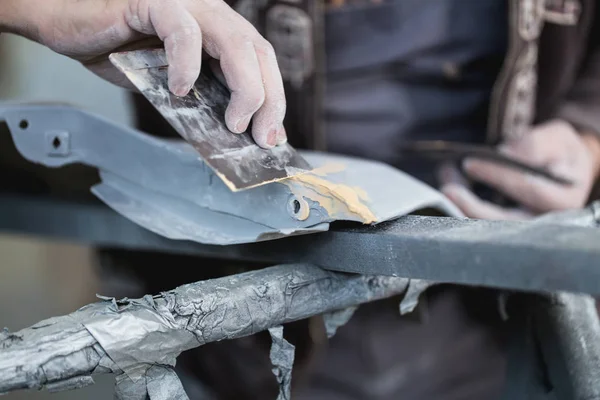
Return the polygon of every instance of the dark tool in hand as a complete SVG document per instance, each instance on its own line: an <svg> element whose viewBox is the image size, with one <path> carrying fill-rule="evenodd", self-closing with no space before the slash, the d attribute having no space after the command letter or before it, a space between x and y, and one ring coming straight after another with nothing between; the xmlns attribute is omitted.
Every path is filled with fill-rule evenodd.
<svg viewBox="0 0 600 400"><path fill-rule="evenodd" d="M400 153L404 156L414 156L435 161L461 161L466 158L471 158L494 162L500 164L534 175L545 178L555 183L563 185L571 185L575 182L571 180L554 174L543 168L532 166L499 152L494 147L445 141L433 141L422 141L408 142L401 144Z"/></svg>
<svg viewBox="0 0 600 400"><path fill-rule="evenodd" d="M287 143L268 150L257 146L249 133L233 134L226 126L224 116L231 95L228 91L207 68L204 68L199 78L188 95L184 97L176 97L168 90L168 66L165 51L161 49L153 49L110 54L110 60L137 88L185 140L193 146L203 159L216 173L232 191L246 189L287 178L311 169L310 165Z"/></svg>

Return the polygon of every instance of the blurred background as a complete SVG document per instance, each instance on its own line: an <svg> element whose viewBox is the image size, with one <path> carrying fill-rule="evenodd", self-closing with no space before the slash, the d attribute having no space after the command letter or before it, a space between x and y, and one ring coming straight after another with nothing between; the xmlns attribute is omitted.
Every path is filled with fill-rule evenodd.
<svg viewBox="0 0 600 400"><path fill-rule="evenodd" d="M50 242L37 238L0 235L0 328L7 327L12 331L17 331L46 318L71 312L84 305L95 300L98 284L89 249L69 243ZM84 68L78 63L57 55L39 45L15 36L2 34L0 38L0 102L47 101L66 102L110 118L114 121L126 124L132 124L132 113L126 92L101 80ZM61 400L85 399L94 400L113 398L113 378L101 377L94 386L75 392L52 394L45 392L25 392L8 395L2 399L13 400L42 400L46 399Z"/></svg>

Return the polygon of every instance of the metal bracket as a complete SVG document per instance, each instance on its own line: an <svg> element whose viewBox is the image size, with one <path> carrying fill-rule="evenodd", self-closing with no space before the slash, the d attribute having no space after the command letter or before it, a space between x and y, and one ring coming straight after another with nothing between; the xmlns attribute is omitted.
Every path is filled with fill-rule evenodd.
<svg viewBox="0 0 600 400"><path fill-rule="evenodd" d="M76 163L82 163L99 169L102 182L92 188L92 192L113 209L134 222L156 233L171 239L189 240L209 244L225 244L246 243L327 230L330 222L337 220L361 221L359 217L351 212L330 213L330 209L342 209L342 200L329 194L320 195L318 201L299 193L298 188L302 183L277 182L240 192L232 192L200 158L194 149L184 141L156 138L131 128L115 124L103 118L69 106L41 104L37 105L0 105L0 118L6 121L17 149L27 160L54 168ZM436 207L452 215L460 215L459 211L438 192L402 172L381 163L345 157L303 151L303 156L317 169L333 164L344 166L326 174L328 184L360 188L368 207L375 217L373 223L389 220L423 207Z"/></svg>

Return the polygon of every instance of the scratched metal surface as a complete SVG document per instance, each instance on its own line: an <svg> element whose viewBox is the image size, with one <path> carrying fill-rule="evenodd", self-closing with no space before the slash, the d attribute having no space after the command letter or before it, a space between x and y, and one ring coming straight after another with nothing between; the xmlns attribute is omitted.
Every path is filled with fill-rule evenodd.
<svg viewBox="0 0 600 400"><path fill-rule="evenodd" d="M226 127L224 117L226 107L230 97L226 88L217 81L205 68L190 93L184 97L177 97L168 90L167 62L164 50L145 50L112 54L110 58L113 64L122 71L182 137L192 144L207 164L213 168L230 189L234 191L258 186L265 183L282 179L311 169L310 165L287 143L269 150L263 149L257 146L249 133L233 134Z"/></svg>

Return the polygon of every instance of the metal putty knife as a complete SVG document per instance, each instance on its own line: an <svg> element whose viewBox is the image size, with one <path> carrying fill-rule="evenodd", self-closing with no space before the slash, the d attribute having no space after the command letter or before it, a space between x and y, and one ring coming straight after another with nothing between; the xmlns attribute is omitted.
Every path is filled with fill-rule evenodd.
<svg viewBox="0 0 600 400"><path fill-rule="evenodd" d="M230 96L228 89L224 86L205 68L187 97L177 97L168 90L167 60L164 49L150 49L110 54L110 60L137 88L185 140L195 148L203 159L233 192L251 188L299 174L311 169L310 165L287 143L269 150L263 149L257 146L249 133L234 134L227 129L224 118L225 112Z"/></svg>

